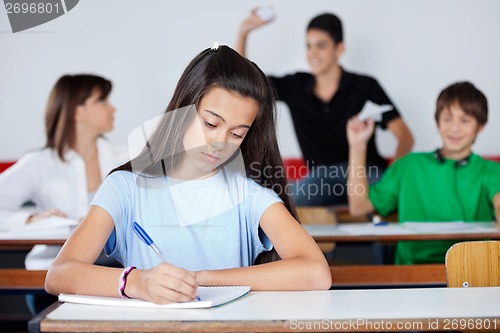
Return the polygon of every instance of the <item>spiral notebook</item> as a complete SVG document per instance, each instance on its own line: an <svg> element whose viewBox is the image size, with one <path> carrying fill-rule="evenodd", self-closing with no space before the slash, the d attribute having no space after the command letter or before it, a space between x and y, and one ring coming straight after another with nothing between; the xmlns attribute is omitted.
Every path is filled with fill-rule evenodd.
<svg viewBox="0 0 500 333"><path fill-rule="evenodd" d="M94 305L132 307L153 308L173 308L177 309L198 308L209 308L225 304L246 295L250 290L250 286L216 286L212 287L198 287L198 295L201 301L195 300L189 302L173 303L161 305L138 299L129 299L81 295L67 294L59 294L59 301L63 302Z"/></svg>

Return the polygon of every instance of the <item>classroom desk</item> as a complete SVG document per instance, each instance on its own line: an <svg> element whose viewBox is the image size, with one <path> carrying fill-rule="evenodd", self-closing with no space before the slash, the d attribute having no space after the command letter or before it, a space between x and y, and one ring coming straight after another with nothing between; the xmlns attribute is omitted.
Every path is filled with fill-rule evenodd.
<svg viewBox="0 0 500 333"><path fill-rule="evenodd" d="M19 291L20 293L37 292L44 290L45 276L46 278L47 271L43 270L32 270L4 268L0 270L0 292L14 292Z"/></svg>
<svg viewBox="0 0 500 333"><path fill-rule="evenodd" d="M466 240L489 239L500 239L500 230L496 229L493 224L479 224L486 228L480 232L468 230L460 230L441 232L419 232L394 224L387 226L374 227L369 223L351 223L339 226L331 225L303 225L317 242L363 242L386 241L413 240L443 239ZM443 266L434 266L430 265L424 270L418 267L414 270L410 267L400 267L388 265L384 267L351 266L335 267L331 270L334 277L334 287L365 287L397 285L414 285L418 286L427 285L443 285L445 282ZM0 270L0 290L27 289L44 289L41 280L42 272L37 273L24 271L19 270ZM15 238L10 234L0 233L0 250L12 250L29 248L36 244L63 244L69 232L65 235L57 234L49 236L44 235L44 239L33 239L32 235ZM371 234L361 234L367 231Z"/></svg>
<svg viewBox="0 0 500 333"><path fill-rule="evenodd" d="M340 331L445 331L456 330L479 331L488 328L493 331L500 331L500 287L482 288L387 289L318 291L306 292L252 292L243 298L222 306L210 309L158 309L110 307L64 303L56 304L30 321L29 326L30 332L242 332Z"/></svg>
<svg viewBox="0 0 500 333"><path fill-rule="evenodd" d="M415 229L414 225L409 227L406 224L392 223L382 226L375 226L371 223L364 223L350 223L333 225L317 224L308 224L303 226L317 242L392 242L410 240L468 240L491 239L500 239L500 229L493 223L480 222L476 223L466 223L470 228L451 227L450 229L435 228L436 224L430 223L419 223L419 225L428 225L429 229L421 228ZM14 237L10 234L0 232L0 250L18 249L33 246L37 244L60 245L64 244L65 240L69 236L69 232L50 235L44 235L43 238L37 239L32 234L18 235Z"/></svg>
<svg viewBox="0 0 500 333"><path fill-rule="evenodd" d="M0 250L28 250L32 249L34 245L40 244L53 245L63 245L66 239L8 239L8 240L0 238Z"/></svg>
<svg viewBox="0 0 500 333"><path fill-rule="evenodd" d="M436 240L461 240L500 239L500 228L497 228L495 223L484 222L457 224L451 224L448 229L444 228L442 223L434 223L430 222L422 223L392 223L380 226L375 226L371 223L362 223L350 223L333 225L319 224L315 225L313 224L304 225L304 227L318 243L323 242L388 242L407 241Z"/></svg>
<svg viewBox="0 0 500 333"><path fill-rule="evenodd" d="M444 264L430 264L426 265L412 265L408 266L386 265L362 265L330 266L332 278L332 288L342 289L353 288L383 288L398 287L400 288L409 286L418 287L428 286L426 287L446 286L446 272ZM48 271L38 270L12 269L0 269L0 292L31 292L44 290L45 277Z"/></svg>
<svg viewBox="0 0 500 333"><path fill-rule="evenodd" d="M35 245L39 244L54 245L63 245L65 241L70 234L69 230L62 232L55 232L51 234L47 233L43 233L41 237L38 233L22 233L0 232L0 250L20 250L31 249Z"/></svg>

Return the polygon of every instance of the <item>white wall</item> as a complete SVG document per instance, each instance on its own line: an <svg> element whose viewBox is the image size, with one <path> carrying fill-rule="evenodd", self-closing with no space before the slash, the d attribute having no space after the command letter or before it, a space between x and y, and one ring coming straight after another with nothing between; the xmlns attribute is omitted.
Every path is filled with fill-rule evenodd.
<svg viewBox="0 0 500 333"><path fill-rule="evenodd" d="M114 84L111 100L117 108L115 129L109 136L113 141L126 142L128 133L138 124L162 112L169 100L181 71L196 54L216 41L233 46L240 22L254 6L272 4L278 14L275 22L253 33L249 39L248 56L260 65L266 73L279 75L308 68L305 59L305 28L310 18L325 11L336 12L343 20L347 50L341 62L346 69L375 76L401 111L416 138L415 150L435 149L440 143L433 119L435 98L442 88L457 80L471 80L489 97L490 122L476 143L475 151L482 154L499 154L500 109L500 45L498 41L500 0L377 0L298 1L268 0L261 2L218 0L150 1L128 0L82 0L75 8L60 18L24 32L12 34L5 9L0 7L0 160L17 159L26 151L44 145L43 113L48 94L58 77L66 73L90 72L102 75L112 80ZM288 114L281 107L279 130L280 142L284 156L300 156ZM383 133L379 138L379 146L383 154L391 155L396 145L390 133Z"/></svg>

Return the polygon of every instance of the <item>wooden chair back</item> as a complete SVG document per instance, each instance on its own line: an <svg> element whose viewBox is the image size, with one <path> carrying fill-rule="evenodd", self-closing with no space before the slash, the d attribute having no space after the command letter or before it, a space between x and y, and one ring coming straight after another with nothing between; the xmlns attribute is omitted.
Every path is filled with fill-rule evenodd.
<svg viewBox="0 0 500 333"><path fill-rule="evenodd" d="M327 207L315 206L297 206L297 211L299 219L302 224L337 224L336 216L334 212L331 208ZM324 243L318 244L323 253L327 253L333 251L335 247L335 243Z"/></svg>
<svg viewBox="0 0 500 333"><path fill-rule="evenodd" d="M448 287L477 287L500 286L500 241L468 241L454 244L447 252L445 262L446 267L447 283Z"/></svg>

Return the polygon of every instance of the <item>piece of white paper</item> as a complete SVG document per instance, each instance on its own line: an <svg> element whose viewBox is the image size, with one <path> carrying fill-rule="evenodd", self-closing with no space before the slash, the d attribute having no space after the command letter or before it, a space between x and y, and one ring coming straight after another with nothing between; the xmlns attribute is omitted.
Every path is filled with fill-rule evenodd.
<svg viewBox="0 0 500 333"><path fill-rule="evenodd" d="M416 233L411 230L406 229L399 224L395 223L391 223L384 225L375 225L372 223L347 223L338 226L338 230L348 235L358 235L362 236L375 235L379 235L383 236L388 235L408 235Z"/></svg>
<svg viewBox="0 0 500 333"><path fill-rule="evenodd" d="M66 239L78 224L80 220L78 220L55 216L52 216L8 231L0 231L0 239L5 240L15 239L22 240L29 240L34 239L43 240L54 239L58 240L62 239Z"/></svg>
<svg viewBox="0 0 500 333"><path fill-rule="evenodd" d="M449 222L406 222L402 223L402 226L419 232L430 233L459 233L463 231L468 233L479 232L487 232L491 230L487 228L490 223L477 224L479 223L468 223L460 221L451 221Z"/></svg>
<svg viewBox="0 0 500 333"><path fill-rule="evenodd" d="M395 109L392 105L388 104L384 105L379 105L367 100L361 111L358 116L359 121L364 121L369 119L373 119L375 121L381 121L382 119L382 113Z"/></svg>
<svg viewBox="0 0 500 333"><path fill-rule="evenodd" d="M198 295L201 301L195 300L189 302L173 303L161 305L138 299L129 299L81 295L59 294L59 301L64 302L84 304L111 306L157 308L188 309L189 308L208 308L221 305L237 299L247 294L250 290L250 286L216 286L212 287L198 287Z"/></svg>
<svg viewBox="0 0 500 333"><path fill-rule="evenodd" d="M13 229L11 233L27 233L42 232L56 229L60 229L60 230L77 226L79 222L79 220L62 217L56 216L51 216L46 218L24 225L18 228Z"/></svg>
<svg viewBox="0 0 500 333"><path fill-rule="evenodd" d="M268 22L274 19L274 11L272 7L270 6L266 7L261 7L257 9L255 13L264 21Z"/></svg>

